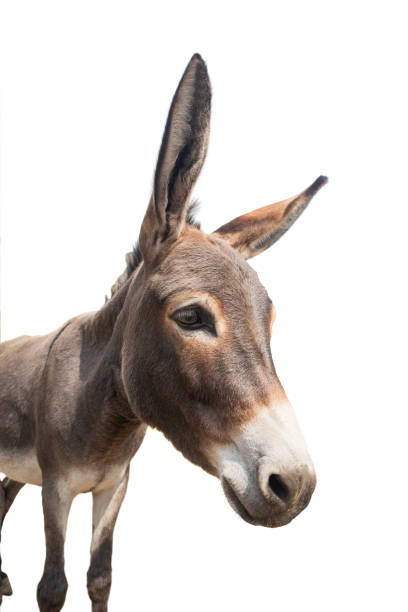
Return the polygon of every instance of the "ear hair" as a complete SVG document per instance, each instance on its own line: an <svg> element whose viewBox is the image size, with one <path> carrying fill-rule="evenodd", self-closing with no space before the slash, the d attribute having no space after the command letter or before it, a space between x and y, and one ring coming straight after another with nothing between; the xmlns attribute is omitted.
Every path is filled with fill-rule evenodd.
<svg viewBox="0 0 408 612"><path fill-rule="evenodd" d="M195 54L190 61L178 86L171 105L158 157L154 180L153 194L141 229L140 244L145 260L153 256L152 250L157 250L163 242L176 240L185 226L190 195L204 162L208 145L210 117L211 89L206 66L200 55Z"/></svg>
<svg viewBox="0 0 408 612"><path fill-rule="evenodd" d="M256 210L252 212L238 217L213 232L227 241L230 246L238 251L247 259L252 257L267 249L283 235L293 224L307 206L312 198L322 186L326 184L328 180L326 176L321 176L303 192L298 195L288 199Z"/></svg>

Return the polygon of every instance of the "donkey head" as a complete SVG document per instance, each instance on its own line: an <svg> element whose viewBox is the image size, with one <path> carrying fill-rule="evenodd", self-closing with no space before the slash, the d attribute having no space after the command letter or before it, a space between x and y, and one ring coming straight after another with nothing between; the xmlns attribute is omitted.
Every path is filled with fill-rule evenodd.
<svg viewBox="0 0 408 612"><path fill-rule="evenodd" d="M211 89L205 64L199 55L194 55L187 67L171 105L155 172L153 193L142 225L139 242L144 262L133 275L127 297L127 315L122 354L122 376L127 395L135 412L146 423L161 430L188 459L220 478L225 494L233 507L247 522L272 527L286 524L308 504L315 486L314 468L291 406L277 377L270 352L271 329L274 318L274 307L257 275L245 260L269 247L291 226L326 179L322 176L302 194L237 218L207 236L189 221L190 196L205 159L209 134Z"/></svg>

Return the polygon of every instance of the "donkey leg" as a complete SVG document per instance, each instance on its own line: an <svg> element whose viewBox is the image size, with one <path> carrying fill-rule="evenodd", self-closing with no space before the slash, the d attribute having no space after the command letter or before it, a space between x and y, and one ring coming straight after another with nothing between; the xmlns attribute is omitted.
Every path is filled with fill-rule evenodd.
<svg viewBox="0 0 408 612"><path fill-rule="evenodd" d="M24 485L24 483L20 483L12 480L6 477L0 483L0 541L1 539L1 532L4 520L7 513L15 498L20 490ZM2 600L2 596L7 596L12 595L12 589L7 575L2 570L2 561L0 555L0 605Z"/></svg>
<svg viewBox="0 0 408 612"><path fill-rule="evenodd" d="M26 484L19 482L15 481L6 477L5 477L1 484L5 492L5 510L4 514L1 519L0 526L1 526L5 516L10 508L20 490Z"/></svg>
<svg viewBox="0 0 408 612"><path fill-rule="evenodd" d="M87 576L87 585L89 596L92 602L92 612L107 612L108 600L110 592L112 571L111 564L113 531L120 508L126 492L129 473L129 466L121 480L113 486L93 493L93 531L91 547L91 561Z"/></svg>
<svg viewBox="0 0 408 612"><path fill-rule="evenodd" d="M66 529L69 512L74 495L61 478L47 478L43 475L43 485L42 492L46 546L46 557L43 575L38 585L37 592L38 605L41 612L59 612L64 604L68 585L64 570L64 548Z"/></svg>
<svg viewBox="0 0 408 612"><path fill-rule="evenodd" d="M0 558L0 606L1 604L3 595L12 595L12 590L7 575L1 571L1 555ZM6 501L6 494L4 488L3 490L2 482L0 482L0 526L2 523L5 515Z"/></svg>

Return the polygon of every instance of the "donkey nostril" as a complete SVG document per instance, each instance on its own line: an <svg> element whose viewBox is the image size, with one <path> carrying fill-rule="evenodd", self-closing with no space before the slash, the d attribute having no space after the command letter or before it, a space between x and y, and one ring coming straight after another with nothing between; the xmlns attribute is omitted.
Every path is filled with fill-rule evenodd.
<svg viewBox="0 0 408 612"><path fill-rule="evenodd" d="M288 487L283 480L278 474L272 474L269 478L269 486L273 493L281 500L286 503L290 500L290 491Z"/></svg>

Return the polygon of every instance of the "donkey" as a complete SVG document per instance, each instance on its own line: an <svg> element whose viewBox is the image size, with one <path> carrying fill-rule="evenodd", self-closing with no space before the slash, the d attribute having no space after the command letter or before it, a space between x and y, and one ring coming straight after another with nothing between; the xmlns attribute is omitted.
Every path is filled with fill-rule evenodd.
<svg viewBox="0 0 408 612"><path fill-rule="evenodd" d="M247 259L267 249L291 226L327 179L321 176L301 194L234 219L209 235L202 232L191 214L191 193L205 160L209 135L211 90L205 62L197 53L189 62L172 101L157 162L152 194L140 231L138 244L127 258L127 265L101 310L72 318L56 331L42 337L20 337L0 345L0 471L6 475L0 488L0 525L19 490L27 483L41 485L47 554L43 574L36 593L40 612L57 612L63 607L68 586L64 570L64 543L67 520L73 498L79 493L92 492L93 508L91 555L87 584L93 612L106 612L111 583L112 538L116 519L127 488L130 461L141 444L148 426L159 429L187 459L220 479L225 494L232 507L248 523L270 527L285 525L307 506L315 487L315 472L295 416L274 369L270 348L271 329L275 315L275 308ZM12 593L7 575L1 571L0 596Z"/></svg>

